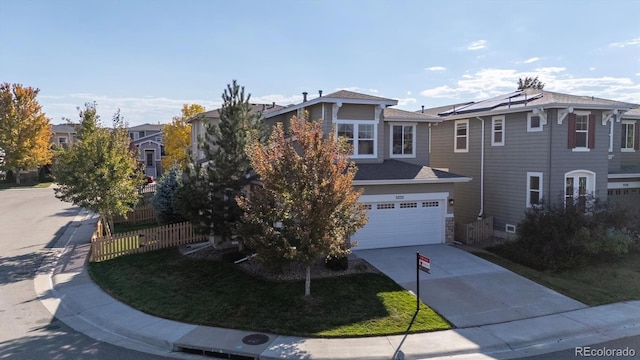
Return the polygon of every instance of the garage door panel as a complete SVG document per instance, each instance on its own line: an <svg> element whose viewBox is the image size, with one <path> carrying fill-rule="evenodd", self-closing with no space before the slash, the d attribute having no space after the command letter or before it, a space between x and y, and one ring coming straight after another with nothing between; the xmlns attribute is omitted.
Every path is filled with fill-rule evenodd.
<svg viewBox="0 0 640 360"><path fill-rule="evenodd" d="M430 200L428 201L391 202L367 203L369 221L362 229L352 236L352 241L358 241L358 249L378 248L442 243L444 238L444 200Z"/></svg>

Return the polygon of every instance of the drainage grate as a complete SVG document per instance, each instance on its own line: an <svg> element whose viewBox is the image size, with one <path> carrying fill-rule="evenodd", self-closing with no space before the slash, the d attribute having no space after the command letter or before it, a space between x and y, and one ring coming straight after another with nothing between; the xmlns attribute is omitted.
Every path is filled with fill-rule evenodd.
<svg viewBox="0 0 640 360"><path fill-rule="evenodd" d="M190 348L179 348L178 351L190 354L200 355L212 358L220 359L239 360L256 360L256 358L250 356L246 356L221 352Z"/></svg>
<svg viewBox="0 0 640 360"><path fill-rule="evenodd" d="M242 340L243 343L249 345L258 345L265 344L268 340L269 342L269 338L267 335L261 334L250 334L252 335L245 336Z"/></svg>

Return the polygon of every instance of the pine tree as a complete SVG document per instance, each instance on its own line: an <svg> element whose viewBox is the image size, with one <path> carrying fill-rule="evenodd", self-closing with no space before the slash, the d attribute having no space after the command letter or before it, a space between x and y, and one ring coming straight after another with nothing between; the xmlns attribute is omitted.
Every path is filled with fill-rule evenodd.
<svg viewBox="0 0 640 360"><path fill-rule="evenodd" d="M49 164L53 154L50 143L52 135L52 129L49 120L45 115L36 99L40 89L24 87L20 84L14 84L2 83L0 87L0 149L4 154L4 159L0 165L0 170L10 170L14 173L16 183L20 184L20 171L34 169L39 166Z"/></svg>
<svg viewBox="0 0 640 360"><path fill-rule="evenodd" d="M250 102L250 94L246 95L244 89L234 80L222 94L223 103L219 111L221 121L217 124L208 124L203 146L206 161L203 170L199 164L194 164L185 171L185 184L178 196L178 206L182 214L191 220L198 232L216 235L224 242L232 238L242 214L235 199L243 194L244 189L253 179L250 162L245 151L250 133L265 134L259 113L253 111Z"/></svg>
<svg viewBox="0 0 640 360"><path fill-rule="evenodd" d="M534 77L536 78L531 77L519 78L518 82L518 86L517 90L523 90L529 88L541 90L544 88L545 84L539 81L538 76Z"/></svg>
<svg viewBox="0 0 640 360"><path fill-rule="evenodd" d="M179 190L182 185L182 172L176 164L158 180L157 188L152 200L152 204L158 217L158 221L161 225L179 222L185 220L182 216L178 214L176 207L176 198Z"/></svg>

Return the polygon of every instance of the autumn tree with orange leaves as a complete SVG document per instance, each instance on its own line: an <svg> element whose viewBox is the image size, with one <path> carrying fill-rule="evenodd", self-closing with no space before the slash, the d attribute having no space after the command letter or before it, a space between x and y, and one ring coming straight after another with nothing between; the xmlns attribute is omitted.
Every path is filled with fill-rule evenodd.
<svg viewBox="0 0 640 360"><path fill-rule="evenodd" d="M40 90L29 87L24 87L20 84L2 83L0 87L0 153L4 153L4 159L0 164L0 170L11 170L15 175L15 182L20 185L20 170L31 170L50 162L53 154L51 148L50 142L52 135L52 128L49 120L42 111L40 104L35 100Z"/></svg>
<svg viewBox="0 0 640 360"><path fill-rule="evenodd" d="M181 110L181 116L174 116L172 122L163 126L163 139L166 156L161 159L163 169L170 169L175 163L182 169L188 164L189 158L189 154L191 143L191 124L187 122L193 116L205 111L204 106L197 104L184 104Z"/></svg>
<svg viewBox="0 0 640 360"><path fill-rule="evenodd" d="M310 296L310 266L321 258L344 257L350 252L348 241L350 236L367 222L366 211L357 203L361 192L353 189L352 182L357 169L354 163L349 159L350 145L343 139L336 140L332 130L327 138L323 136L321 121L313 122L292 117L289 134L280 123L274 129L266 145L255 139L247 145L247 152L254 170L259 176L264 187L252 192L249 198L239 198L238 202L244 213L241 231L246 244L257 252L257 259L266 263L300 261L306 265L305 296Z"/></svg>

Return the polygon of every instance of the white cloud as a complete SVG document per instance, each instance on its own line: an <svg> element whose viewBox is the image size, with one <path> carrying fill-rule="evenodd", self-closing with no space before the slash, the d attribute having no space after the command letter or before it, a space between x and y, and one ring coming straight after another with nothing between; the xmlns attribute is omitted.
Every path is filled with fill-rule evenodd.
<svg viewBox="0 0 640 360"><path fill-rule="evenodd" d="M546 90L578 95L586 95L636 103L640 100L640 83L635 82L629 78L604 76L598 77L574 77L567 73L567 69L563 67L540 67L532 71L522 72L512 69L499 69L491 68L464 74L453 85L443 85L421 91L419 95L432 98L446 98L452 102L483 99L516 90L518 78L538 76L540 81L544 83Z"/></svg>
<svg viewBox="0 0 640 360"><path fill-rule="evenodd" d="M533 57L523 61L523 63L527 64L535 62L541 59L538 58L540 57Z"/></svg>
<svg viewBox="0 0 640 360"><path fill-rule="evenodd" d="M640 37L632 39L621 42L617 42L611 43L609 45L610 47L623 48L627 46L640 46Z"/></svg>
<svg viewBox="0 0 640 360"><path fill-rule="evenodd" d="M369 92L376 94L378 93L378 90L376 89L368 89Z"/></svg>
<svg viewBox="0 0 640 360"><path fill-rule="evenodd" d="M590 67L589 70L592 71L596 70L596 67Z"/></svg>
<svg viewBox="0 0 640 360"><path fill-rule="evenodd" d="M409 96L413 93L411 91L407 91L407 96ZM640 75L640 74L636 74L639 75Z"/></svg>
<svg viewBox="0 0 640 360"><path fill-rule="evenodd" d="M635 74L636 76L640 76L640 72Z"/></svg>
<svg viewBox="0 0 640 360"><path fill-rule="evenodd" d="M482 49L486 48L487 41L485 40L478 40L472 42L467 46L467 50L469 50L473 51Z"/></svg>
<svg viewBox="0 0 640 360"><path fill-rule="evenodd" d="M446 69L446 67L438 66L435 66L431 67L425 68L425 70L430 71L445 71Z"/></svg>
<svg viewBox="0 0 640 360"><path fill-rule="evenodd" d="M414 104L418 101L414 98L409 97L407 98L396 98L394 99L398 101L398 107L403 107Z"/></svg>

